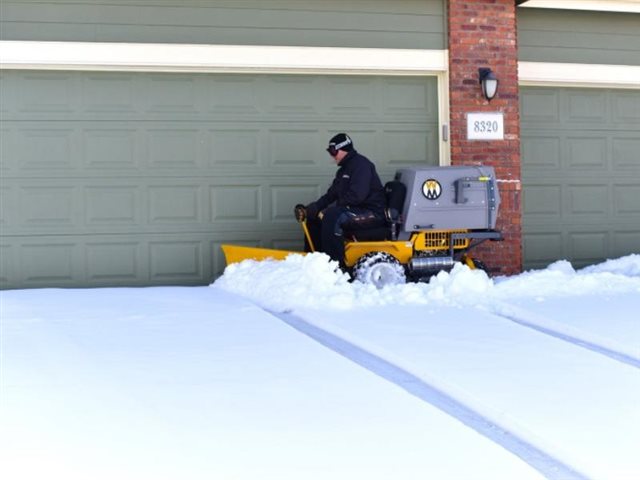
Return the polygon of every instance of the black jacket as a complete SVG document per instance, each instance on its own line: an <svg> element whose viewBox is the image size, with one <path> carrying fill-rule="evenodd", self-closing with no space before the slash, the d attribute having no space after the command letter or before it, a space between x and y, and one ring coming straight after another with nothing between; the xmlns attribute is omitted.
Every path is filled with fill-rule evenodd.
<svg viewBox="0 0 640 480"><path fill-rule="evenodd" d="M334 203L338 206L365 208L383 216L386 201L383 187L374 164L368 159L354 150L348 153L340 163L334 180L326 193L310 206L317 213Z"/></svg>

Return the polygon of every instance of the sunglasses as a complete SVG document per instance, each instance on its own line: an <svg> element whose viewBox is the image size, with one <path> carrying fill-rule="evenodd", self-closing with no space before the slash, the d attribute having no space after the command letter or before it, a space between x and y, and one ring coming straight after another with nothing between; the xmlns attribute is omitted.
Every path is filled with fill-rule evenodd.
<svg viewBox="0 0 640 480"><path fill-rule="evenodd" d="M338 151L333 145L330 145L326 150L329 154L331 157L335 157L337 155Z"/></svg>
<svg viewBox="0 0 640 480"><path fill-rule="evenodd" d="M337 154L338 150L352 143L351 139L347 137L347 139L346 140L342 142L337 144L331 142L326 150L329 154L330 156L335 157Z"/></svg>

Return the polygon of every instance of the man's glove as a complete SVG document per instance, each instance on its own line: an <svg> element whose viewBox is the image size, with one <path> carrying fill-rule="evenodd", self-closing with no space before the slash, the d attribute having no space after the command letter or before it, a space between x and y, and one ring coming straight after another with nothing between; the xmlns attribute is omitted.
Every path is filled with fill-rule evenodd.
<svg viewBox="0 0 640 480"><path fill-rule="evenodd" d="M305 206L301 204L297 204L294 208L294 213L296 220L300 223L301 223L306 220L307 214L307 212Z"/></svg>

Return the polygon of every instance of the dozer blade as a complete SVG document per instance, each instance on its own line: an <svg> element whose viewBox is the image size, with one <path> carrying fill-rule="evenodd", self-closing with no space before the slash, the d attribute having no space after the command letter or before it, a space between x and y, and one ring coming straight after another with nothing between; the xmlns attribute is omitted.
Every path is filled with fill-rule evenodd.
<svg viewBox="0 0 640 480"><path fill-rule="evenodd" d="M304 252L300 252L284 250L271 249L241 246L237 245L223 244L221 247L225 256L227 265L240 262L247 259L260 260L270 259L279 260L283 260L290 254L304 254Z"/></svg>

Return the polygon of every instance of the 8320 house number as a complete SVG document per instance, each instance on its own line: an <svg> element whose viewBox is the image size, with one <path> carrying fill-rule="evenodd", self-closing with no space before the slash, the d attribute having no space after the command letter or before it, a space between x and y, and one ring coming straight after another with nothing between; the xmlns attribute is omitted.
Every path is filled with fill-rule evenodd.
<svg viewBox="0 0 640 480"><path fill-rule="evenodd" d="M498 130L498 121L474 121L474 132L479 133L488 132L486 133L497 132Z"/></svg>
<svg viewBox="0 0 640 480"><path fill-rule="evenodd" d="M502 140L504 137L504 121L503 114L498 112L494 113L478 112L480 113L467 113L467 139L474 140Z"/></svg>

